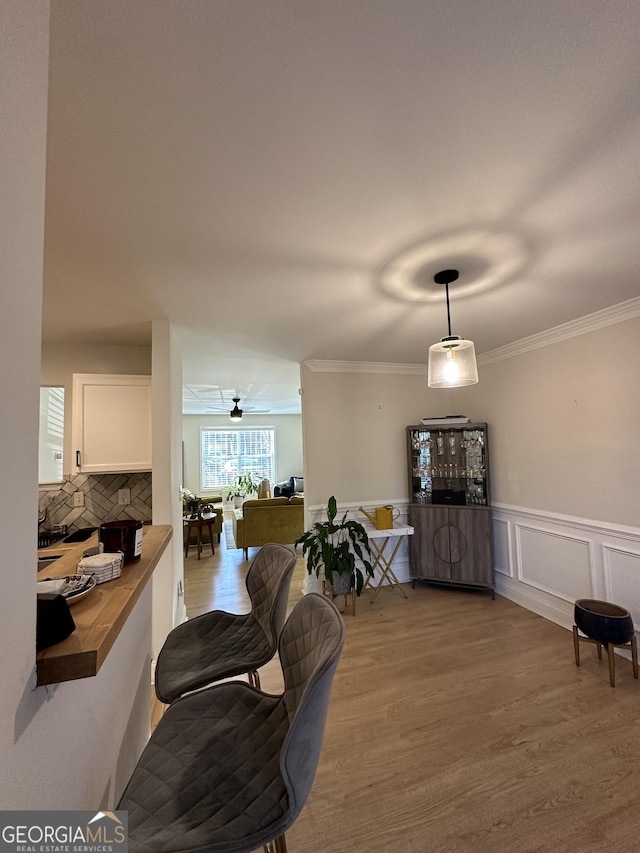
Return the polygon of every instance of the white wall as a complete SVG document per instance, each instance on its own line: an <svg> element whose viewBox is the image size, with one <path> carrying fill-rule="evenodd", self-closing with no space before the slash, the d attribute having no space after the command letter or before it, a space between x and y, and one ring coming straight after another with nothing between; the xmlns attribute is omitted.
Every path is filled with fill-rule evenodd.
<svg viewBox="0 0 640 853"><path fill-rule="evenodd" d="M151 345L133 346L86 344L71 344L55 342L44 342L42 346L42 376L43 384L51 385L68 384L71 391L73 373L94 373L98 374L109 373L129 375L150 375L152 366Z"/></svg>
<svg viewBox="0 0 640 853"><path fill-rule="evenodd" d="M0 34L0 113L12 120L3 122L3 156L0 160L0 231L3 247L0 262L2 316L0 394L3 400L0 458L4 489L0 490L0 538L3 553L0 640L3 651L0 704L0 809L83 809L113 806L148 736L151 590L145 590L98 676L47 688L35 688L35 598L38 461L38 409L40 378L40 338L42 297L49 4L42 1L2 0Z"/></svg>
<svg viewBox="0 0 640 853"><path fill-rule="evenodd" d="M68 344L45 342L42 346L40 381L42 385L63 386L65 390L65 425L63 471L68 475L71 469L73 448L71 442L73 373L102 374L150 375L152 368L152 346L128 346L81 344Z"/></svg>
<svg viewBox="0 0 640 853"><path fill-rule="evenodd" d="M153 574L153 606L152 649L155 660L170 630L186 618L183 590L184 565L182 553L182 505L180 493L181 446L182 364L180 343L168 321L153 321L153 366L152 371L153 423L153 524L171 524L175 533Z"/></svg>
<svg viewBox="0 0 640 853"><path fill-rule="evenodd" d="M479 385L453 392L456 407L473 417L489 422L497 591L534 611L568 627L573 623L573 602L582 596L610 600L630 609L637 630L640 626L640 526L636 490L640 475L640 443L637 436L640 419L640 319L634 318L481 367Z"/></svg>
<svg viewBox="0 0 640 853"><path fill-rule="evenodd" d="M451 414L450 390L427 388L426 365L405 373L390 365L367 365L363 373L363 365L314 362L302 365L303 425L305 455L305 527L322 517L329 497L335 495L341 512L348 510L352 519L365 520L358 508L373 509L376 505L393 504L400 512L398 523L406 523L406 510L409 499L406 426L421 422L422 417ZM407 543L403 542L394 562L394 572L401 582L410 579ZM316 580L306 578L305 591L317 589Z"/></svg>
<svg viewBox="0 0 640 853"><path fill-rule="evenodd" d="M396 504L408 501L406 442L406 426L420 422L423 417L450 413L450 390L427 389L426 365L423 373L402 374L389 372L388 365L373 366L379 373L356 372L358 365L343 367L342 372L334 372L329 361L326 372L318 362L312 370L306 362L302 367L303 419L305 454L305 496L310 509L317 506L325 506L328 498L333 494L341 505L355 503Z"/></svg>
<svg viewBox="0 0 640 853"><path fill-rule="evenodd" d="M632 499L640 470L640 443L637 436L640 419L640 394L638 387L640 368L640 319L633 319L482 367L479 385L455 391L455 403L472 417L480 417L491 424L492 493L494 501L620 524L638 525L637 503Z"/></svg>
<svg viewBox="0 0 640 853"><path fill-rule="evenodd" d="M3 156L0 160L2 191L0 195L0 230L3 248L0 258L2 317L0 391L3 402L0 464L3 474L3 487L0 491L0 536L3 551L0 644L12 653L2 655L3 688L0 692L0 803L5 809L10 802L24 801L26 781L25 772L18 767L21 750L16 743L16 725L23 694L28 695L34 666L35 634L34 571L36 559L37 451L40 334L42 298L46 118L49 4L24 4L14 0L3 5L0 32L0 113L3 117Z"/></svg>
<svg viewBox="0 0 640 853"><path fill-rule="evenodd" d="M300 415L244 415L240 426L247 427L274 427L276 431L276 478L274 482L280 482L292 476L302 476L303 467L302 420ZM235 426L226 415L183 415L182 419L185 465L184 487L196 494L203 494L200 479L200 427L223 427L227 428Z"/></svg>

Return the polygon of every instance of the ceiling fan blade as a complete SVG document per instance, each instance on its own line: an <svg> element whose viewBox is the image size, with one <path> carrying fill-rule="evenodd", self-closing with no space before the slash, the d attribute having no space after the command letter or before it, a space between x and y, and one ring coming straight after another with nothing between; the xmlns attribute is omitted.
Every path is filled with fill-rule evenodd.
<svg viewBox="0 0 640 853"><path fill-rule="evenodd" d="M205 413L216 413L227 414L230 412L230 408L224 407L215 407L205 406ZM257 409L250 407L244 407L243 405L242 410L244 414L266 414L272 411L269 409Z"/></svg>

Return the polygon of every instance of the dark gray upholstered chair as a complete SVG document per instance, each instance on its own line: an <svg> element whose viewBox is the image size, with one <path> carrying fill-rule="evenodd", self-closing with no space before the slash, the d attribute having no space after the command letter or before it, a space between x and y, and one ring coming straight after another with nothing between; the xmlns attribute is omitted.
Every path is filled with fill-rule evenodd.
<svg viewBox="0 0 640 853"><path fill-rule="evenodd" d="M129 853L245 853L261 847L273 853L286 853L285 833L298 816L310 792L320 754L332 681L344 644L345 628L337 608L324 596L312 593L303 597L294 608L281 633L278 650L284 678L284 693L271 696L242 681L225 682L179 698L162 716L135 769L117 809L128 810Z"/></svg>
<svg viewBox="0 0 640 853"><path fill-rule="evenodd" d="M155 690L160 701L170 704L185 693L208 685L220 679L248 674L249 681L259 688L260 684L257 669L271 660L277 649L278 638L285 621L289 589L296 560L295 551L290 547L272 543L263 546L251 563L246 579L246 585L251 601L250 613L237 615L220 610L215 610L184 622L170 632L158 656L155 673Z"/></svg>

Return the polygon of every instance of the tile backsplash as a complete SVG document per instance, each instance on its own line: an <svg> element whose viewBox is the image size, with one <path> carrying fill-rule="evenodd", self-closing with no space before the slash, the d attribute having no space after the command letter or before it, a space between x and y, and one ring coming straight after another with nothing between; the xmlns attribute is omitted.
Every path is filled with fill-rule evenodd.
<svg viewBox="0 0 640 853"><path fill-rule="evenodd" d="M67 525L69 532L83 527L96 526L108 521L127 519L152 521L152 472L127 474L79 474L70 477L58 488L41 492L38 501L39 518L46 510L47 518L40 526L41 531L50 530L56 525ZM130 489L130 504L118 505L118 493L120 489ZM74 507L74 493L79 491L84 493L84 507Z"/></svg>

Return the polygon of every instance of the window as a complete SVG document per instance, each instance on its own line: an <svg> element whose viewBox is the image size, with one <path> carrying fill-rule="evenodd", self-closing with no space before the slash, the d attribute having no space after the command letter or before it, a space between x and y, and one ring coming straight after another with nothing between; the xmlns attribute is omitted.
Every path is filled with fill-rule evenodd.
<svg viewBox="0 0 640 853"><path fill-rule="evenodd" d="M50 387L42 386L40 390L39 460L39 483L63 482L64 405L64 387Z"/></svg>
<svg viewBox="0 0 640 853"><path fill-rule="evenodd" d="M231 429L201 428L201 487L203 491L217 489L232 483L237 476L250 472L257 478L267 478L273 483L275 479L275 428L241 428Z"/></svg>

